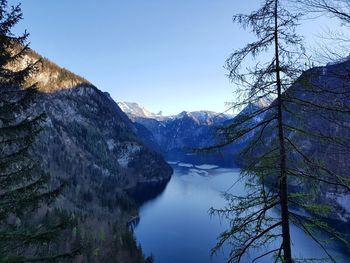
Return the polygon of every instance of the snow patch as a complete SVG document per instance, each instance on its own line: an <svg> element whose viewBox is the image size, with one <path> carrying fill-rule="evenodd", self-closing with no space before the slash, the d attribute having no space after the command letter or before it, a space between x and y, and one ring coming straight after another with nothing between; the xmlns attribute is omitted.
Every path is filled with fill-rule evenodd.
<svg viewBox="0 0 350 263"><path fill-rule="evenodd" d="M133 116L137 117L154 119L158 120L163 118L161 110L158 114L156 114L152 113L142 106L136 103L132 102L117 102L118 105L124 113L133 115Z"/></svg>
<svg viewBox="0 0 350 263"><path fill-rule="evenodd" d="M195 166L193 164L180 162L181 163L176 164L181 167L186 167L191 168Z"/></svg>
<svg viewBox="0 0 350 263"><path fill-rule="evenodd" d="M206 176L210 173L206 172L208 171L195 169L191 169L189 170L191 175L195 175Z"/></svg>
<svg viewBox="0 0 350 263"><path fill-rule="evenodd" d="M196 165L195 167L199 169L205 170L209 170L218 168L220 167L216 165L204 164L202 165Z"/></svg>
<svg viewBox="0 0 350 263"><path fill-rule="evenodd" d="M167 163L171 165L175 165L179 163L180 162L172 161L167 161Z"/></svg>

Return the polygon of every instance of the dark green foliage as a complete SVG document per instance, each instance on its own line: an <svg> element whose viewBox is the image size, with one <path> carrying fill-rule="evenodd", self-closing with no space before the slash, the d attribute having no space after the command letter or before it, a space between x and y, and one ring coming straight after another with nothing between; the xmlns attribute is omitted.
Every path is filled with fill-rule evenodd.
<svg viewBox="0 0 350 263"><path fill-rule="evenodd" d="M54 201L61 190L62 185L58 182L49 183L49 176L41 171L29 152L34 139L41 130L44 119L44 114L35 112L32 106L36 97L36 89L35 84L24 89L27 80L35 71L39 61L29 62L18 68L18 63L27 55L29 50L26 44L28 34L26 33L18 37L14 36L11 32L12 28L22 17L20 6L8 8L7 1L3 0L0 3L0 201L0 262L23 262L40 261L44 262L55 261L69 255L53 250L51 255L46 251L47 247L58 233L64 228L64 224L56 220L51 222L43 220L38 210L39 207L47 207Z"/></svg>

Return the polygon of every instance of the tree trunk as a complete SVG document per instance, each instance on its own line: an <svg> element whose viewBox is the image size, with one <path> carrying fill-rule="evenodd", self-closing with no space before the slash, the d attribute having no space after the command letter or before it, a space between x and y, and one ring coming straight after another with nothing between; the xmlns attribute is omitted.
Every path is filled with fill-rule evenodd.
<svg viewBox="0 0 350 263"><path fill-rule="evenodd" d="M282 233L283 245L282 243L284 261L287 263L292 263L291 246L289 223L288 200L288 188L287 184L286 161L286 154L284 134L283 123L283 116L282 107L283 103L282 98L282 88L280 72L281 72L279 60L278 23L278 0L275 0L275 12L274 16L275 20L275 49L276 71L276 80L278 99L277 98L278 108L277 116L278 128L278 133L279 145L280 157L279 192L281 211L282 229Z"/></svg>

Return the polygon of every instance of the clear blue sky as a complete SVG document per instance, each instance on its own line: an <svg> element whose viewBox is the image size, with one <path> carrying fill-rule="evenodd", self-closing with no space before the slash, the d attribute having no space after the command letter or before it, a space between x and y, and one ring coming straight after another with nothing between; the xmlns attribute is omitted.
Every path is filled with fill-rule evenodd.
<svg viewBox="0 0 350 263"><path fill-rule="evenodd" d="M239 12L244 12L253 7L257 0L251 1L224 0L105 0L61 0L57 1L39 0L12 0L10 4L21 2L24 18L17 30L26 28L30 34L31 48L60 65L88 79L100 89L109 92L116 101L128 101L137 102L154 112L162 111L166 114L175 114L185 110L191 111L204 109L208 110L221 111L225 110L225 103L235 99L232 85L227 78L223 65L227 57L234 48L242 47L249 35L232 24L232 14ZM304 32L311 32L315 29L307 27Z"/></svg>

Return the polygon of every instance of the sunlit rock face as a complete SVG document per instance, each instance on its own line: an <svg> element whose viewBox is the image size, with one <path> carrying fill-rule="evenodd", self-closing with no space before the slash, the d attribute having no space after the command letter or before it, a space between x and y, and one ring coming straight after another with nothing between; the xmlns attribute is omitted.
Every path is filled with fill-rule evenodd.
<svg viewBox="0 0 350 263"><path fill-rule="evenodd" d="M64 198L79 201L79 196L91 191L96 197L98 192L103 192L100 186L108 186L104 196L110 196L127 188L133 187L139 182L168 180L173 170L164 160L161 155L150 149L138 139L135 133L137 130L135 126L107 93L101 91L85 79L43 58L31 50L18 65L13 65L17 70L28 64L40 60L37 64L37 69L27 80L27 87L36 82L39 91L33 109L38 112L45 112L46 120L33 148L33 152L39 160L44 170L54 178L63 178L71 182L70 187L78 187L78 194L75 189L66 191Z"/></svg>

